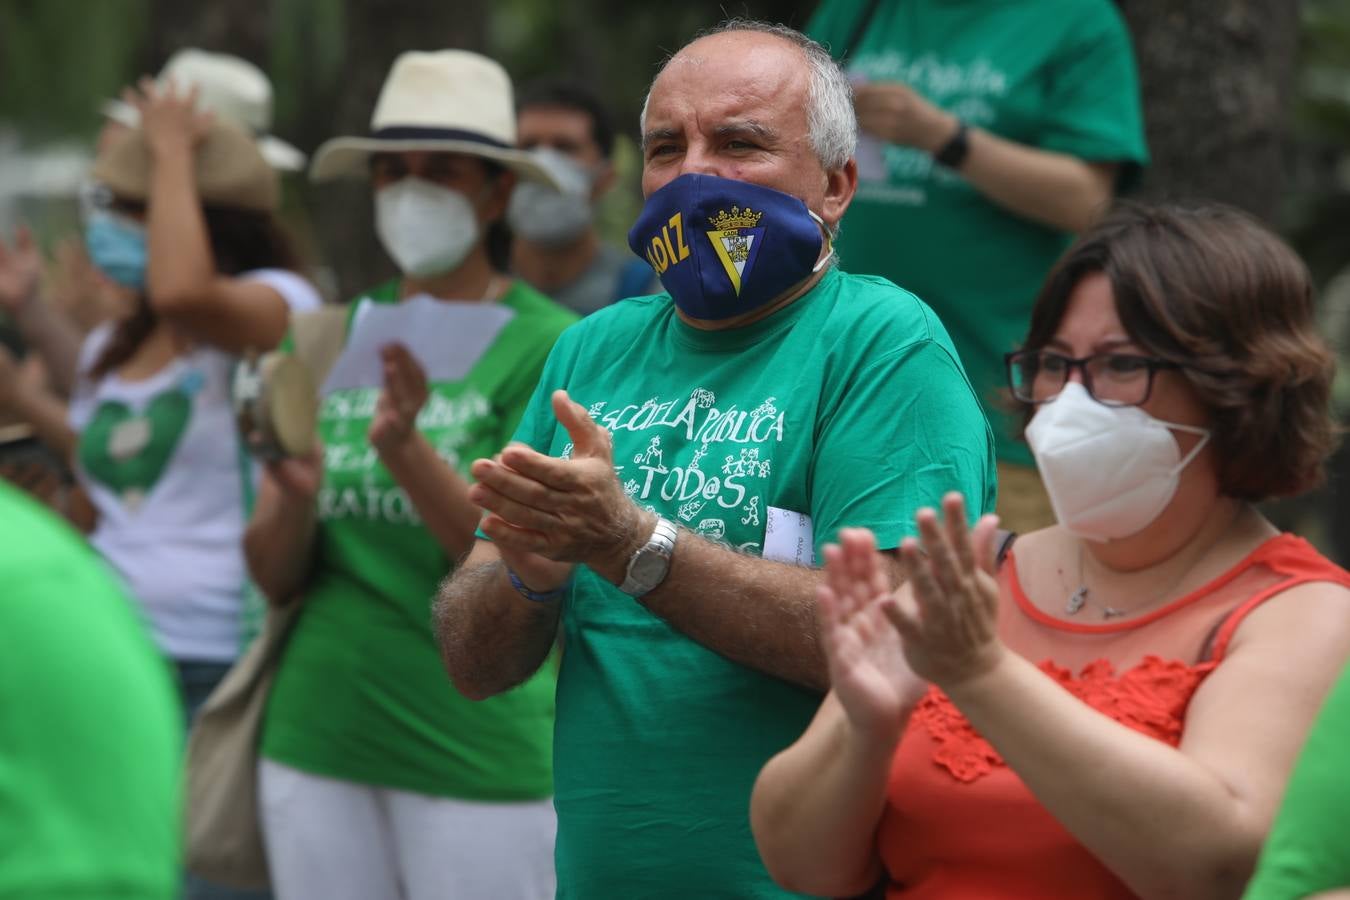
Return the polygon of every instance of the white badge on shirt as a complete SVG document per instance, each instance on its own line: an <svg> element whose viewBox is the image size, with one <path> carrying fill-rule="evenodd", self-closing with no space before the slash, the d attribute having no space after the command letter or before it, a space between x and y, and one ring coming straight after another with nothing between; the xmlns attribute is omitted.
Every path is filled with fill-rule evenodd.
<svg viewBox="0 0 1350 900"><path fill-rule="evenodd" d="M800 566L813 566L815 561L812 518L808 515L783 508L768 506L762 558Z"/></svg>

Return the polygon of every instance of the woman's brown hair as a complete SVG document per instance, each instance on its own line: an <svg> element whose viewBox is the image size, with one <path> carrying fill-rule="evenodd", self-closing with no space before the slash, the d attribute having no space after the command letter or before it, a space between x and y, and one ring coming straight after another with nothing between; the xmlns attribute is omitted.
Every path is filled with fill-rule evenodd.
<svg viewBox="0 0 1350 900"><path fill-rule="evenodd" d="M279 268L299 271L300 263L293 242L273 213L205 205L203 211L210 247L216 270L220 275L231 276L260 268ZM87 374L90 378L100 379L128 361L154 329L159 320L143 291L138 298L136 312L114 326L111 336Z"/></svg>
<svg viewBox="0 0 1350 900"><path fill-rule="evenodd" d="M1336 431L1328 410L1334 361L1316 330L1310 277L1298 254L1251 216L1227 206L1122 204L1079 238L1051 271L1035 303L1025 349L1040 349L1052 342L1076 286L1088 274L1101 272L1109 281L1120 320L1129 336L1150 354L1176 364L1209 412L1220 490L1228 496L1249 500L1298 494L1321 483L1324 461L1334 446ZM1020 403L1027 421L1035 407Z"/></svg>

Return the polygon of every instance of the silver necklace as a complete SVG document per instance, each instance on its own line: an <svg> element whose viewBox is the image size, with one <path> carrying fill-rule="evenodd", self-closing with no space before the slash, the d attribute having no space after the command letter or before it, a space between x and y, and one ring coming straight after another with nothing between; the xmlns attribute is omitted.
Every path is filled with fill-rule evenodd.
<svg viewBox="0 0 1350 900"><path fill-rule="evenodd" d="M1090 592L1088 587L1083 581L1083 546L1080 542L1079 549L1079 586L1069 596L1065 605L1065 613L1072 616L1080 612L1086 604ZM1102 605L1102 618L1106 620L1127 615L1128 611L1108 605Z"/></svg>
<svg viewBox="0 0 1350 900"><path fill-rule="evenodd" d="M1215 535L1195 558L1166 589L1160 596L1164 598L1169 597L1199 563L1233 526L1241 512L1243 507L1239 504L1232 513L1226 526ZM1084 580L1084 562L1085 546L1080 540L1078 559L1078 577L1079 585L1068 597L1064 608L1066 614L1072 616L1078 614L1087 603L1090 591ZM1102 619L1106 620L1125 616L1138 611L1118 608L1102 603Z"/></svg>

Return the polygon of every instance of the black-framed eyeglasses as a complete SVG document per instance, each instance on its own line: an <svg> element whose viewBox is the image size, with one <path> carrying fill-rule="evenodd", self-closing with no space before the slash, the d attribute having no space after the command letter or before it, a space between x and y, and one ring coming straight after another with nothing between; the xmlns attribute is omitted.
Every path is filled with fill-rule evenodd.
<svg viewBox="0 0 1350 900"><path fill-rule="evenodd" d="M1081 371L1084 389L1097 401L1107 406L1135 406L1148 402L1155 374L1159 370L1180 369L1180 364L1154 357L1123 353L1101 353L1079 358L1070 357L1054 351L1041 349L1016 351L1005 355L1008 383L1016 399L1033 404L1045 403L1057 397L1075 369Z"/></svg>

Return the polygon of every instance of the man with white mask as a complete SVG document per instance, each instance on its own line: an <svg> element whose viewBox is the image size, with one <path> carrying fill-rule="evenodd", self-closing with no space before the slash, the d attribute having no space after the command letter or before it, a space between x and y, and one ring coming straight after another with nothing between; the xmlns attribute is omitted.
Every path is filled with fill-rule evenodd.
<svg viewBox="0 0 1350 900"><path fill-rule="evenodd" d="M548 179L530 155L516 148L511 82L500 64L472 52L406 52L396 60L376 104L370 136L330 140L315 153L312 178L368 177L375 192L375 234L403 274L363 294L351 305L344 356L380 377L325 386L318 424L324 457L270 466L244 543L252 574L271 601L304 603L281 660L262 729L260 778L264 831L274 887L280 900L365 900L377 897L482 897L529 900L553 896L551 744L554 679L552 667L489 703L471 703L446 685L428 625L428 601L440 576L469 550L480 511L467 499L469 462L500 451L514 430L554 341L577 317L506 274L500 223L516 180ZM415 357L421 323L446 320L479 322L480 341L459 335ZM433 372L452 355L462 374ZM371 346L374 327L383 322L377 346Z"/></svg>
<svg viewBox="0 0 1350 900"><path fill-rule="evenodd" d="M584 315L625 297L660 292L660 285L651 266L602 240L594 223L596 203L613 187L617 176L612 162L615 134L610 115L596 95L580 85L561 81L541 81L524 89L517 101L518 146L532 152L558 183L557 190L536 182L517 185L506 217L513 235L511 270L561 304Z"/></svg>

